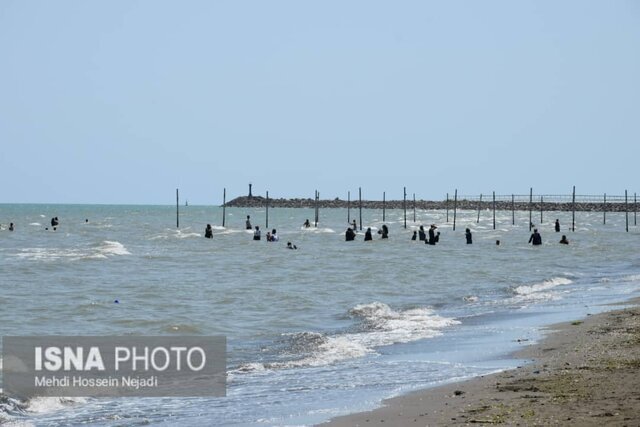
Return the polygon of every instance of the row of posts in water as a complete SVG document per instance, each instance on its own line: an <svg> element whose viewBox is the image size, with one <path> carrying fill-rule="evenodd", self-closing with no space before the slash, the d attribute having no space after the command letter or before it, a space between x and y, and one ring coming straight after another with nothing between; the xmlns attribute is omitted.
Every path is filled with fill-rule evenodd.
<svg viewBox="0 0 640 427"><path fill-rule="evenodd" d="M315 190L314 201L314 224L316 228L319 222L320 202L320 191ZM571 231L575 232L576 218L576 191L574 185L571 197L571 206L572 218ZM533 188L530 188L528 204L529 208L529 229L533 229L533 213L534 209ZM629 200L628 191L625 190L624 198L625 228L629 232ZM456 188L453 199L453 230L456 231L456 225L458 205L458 191ZM363 230L362 211L362 188L358 187L359 230ZM404 228L407 229L407 194L406 187L403 187L403 196ZM269 192L266 190L265 209L265 216L266 228L269 228ZM492 197L493 229L496 229L496 195L494 190ZM348 190L347 207L347 223L351 225L351 192ZM636 193L633 193L633 218L634 226L637 226L637 200ZM226 227L226 187L223 191L223 207L222 226ZM607 204L607 196L605 192L602 200L603 224L606 224ZM516 197L513 193L511 199L512 225L515 225ZM479 224L483 201L483 194L480 194L477 203L477 222ZM179 189L176 189L176 227L179 228ZM540 195L539 202L540 223L543 223L544 201L544 196ZM386 222L386 192L383 192L382 205L382 221ZM449 223L450 209L450 195L446 193L446 222ZM416 223L416 202L415 193L413 193L413 222ZM620 200L623 196L613 196L613 200ZM568 196L548 196L556 198L568 198ZM464 201L469 201L469 197L465 197ZM587 196L592 200L595 196ZM498 196L504 199L506 196ZM612 198L610 195L610 203Z"/></svg>

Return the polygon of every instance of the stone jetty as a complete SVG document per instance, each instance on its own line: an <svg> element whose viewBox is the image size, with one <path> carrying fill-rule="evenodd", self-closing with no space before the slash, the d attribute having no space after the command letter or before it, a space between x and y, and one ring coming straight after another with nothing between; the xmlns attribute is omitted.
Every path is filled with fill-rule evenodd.
<svg viewBox="0 0 640 427"><path fill-rule="evenodd" d="M571 200L559 202L536 202L530 203L526 201L495 201L496 210L513 210L526 211L530 210L537 211L574 211L574 205ZM631 212L635 210L635 203L631 202L627 205L620 202L575 202L575 211L614 212L623 212L627 210ZM280 208L316 208L316 203L313 198L292 198L288 199L282 198L269 199L269 207ZM266 198L259 196L242 196L225 203L227 207L261 208L266 206ZM415 207L422 210L442 210L455 208L453 199L438 201L416 200ZM456 202L457 210L482 210L493 209L493 200L483 201L463 199ZM348 201L338 198L330 200L319 200L317 204L321 208L348 208ZM383 209L383 202L377 200L362 200L362 209ZM385 209L403 209L404 202L400 200L388 200L384 203ZM357 199L350 202L351 209L356 209L360 206ZM413 200L406 200L406 209L413 209L414 204Z"/></svg>

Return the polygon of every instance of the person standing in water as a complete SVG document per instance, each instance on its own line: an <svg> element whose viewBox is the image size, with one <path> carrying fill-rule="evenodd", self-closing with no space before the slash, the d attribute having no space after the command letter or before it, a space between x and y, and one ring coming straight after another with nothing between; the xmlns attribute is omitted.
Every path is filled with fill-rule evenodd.
<svg viewBox="0 0 640 427"><path fill-rule="evenodd" d="M345 233L345 241L354 241L356 236L355 230L350 227L348 227Z"/></svg>
<svg viewBox="0 0 640 427"><path fill-rule="evenodd" d="M379 234L381 234L381 238L383 239L387 239L388 237L388 232L389 234L388 228L385 223L384 225L383 223L381 230L378 231Z"/></svg>
<svg viewBox="0 0 640 427"><path fill-rule="evenodd" d="M417 240L417 231L414 231L412 236L411 239L413 241Z"/></svg>
<svg viewBox="0 0 640 427"><path fill-rule="evenodd" d="M14 232L14 224L11 222L9 226L8 230L12 232L13 230Z"/></svg>
<svg viewBox="0 0 640 427"><path fill-rule="evenodd" d="M251 216L247 215L246 223L245 225L247 230L251 230L252 228L252 226L250 221L250 217Z"/></svg>
<svg viewBox="0 0 640 427"><path fill-rule="evenodd" d="M370 226L366 231L365 234L364 241L371 241L372 239L372 234Z"/></svg>
<svg viewBox="0 0 640 427"><path fill-rule="evenodd" d="M207 238L212 238L213 236L212 226L209 224L207 224L205 231L204 237Z"/></svg>
<svg viewBox="0 0 640 427"><path fill-rule="evenodd" d="M556 219L555 224L555 232L560 232L560 224L558 219Z"/></svg>
<svg viewBox="0 0 640 427"><path fill-rule="evenodd" d="M275 242L279 241L279 238L277 234L276 229L272 229L271 236L271 242Z"/></svg>
<svg viewBox="0 0 640 427"><path fill-rule="evenodd" d="M437 241L436 238L435 233L435 229L437 229L437 225L436 227L433 223L428 231L429 238L428 241L426 239L425 242L426 244L435 245Z"/></svg>
<svg viewBox="0 0 640 427"><path fill-rule="evenodd" d="M426 239L426 233L425 233L423 225L422 224L419 228L419 240L421 241L425 241Z"/></svg>
<svg viewBox="0 0 640 427"><path fill-rule="evenodd" d="M536 228L534 231L531 235L529 240L528 243L532 243L534 246L541 245L542 243L541 236Z"/></svg>
<svg viewBox="0 0 640 427"><path fill-rule="evenodd" d="M472 234L469 228L466 228L465 232L466 242L468 244L472 244Z"/></svg>
<svg viewBox="0 0 640 427"><path fill-rule="evenodd" d="M563 244L568 245L569 243L568 239L567 239L566 235L562 235L562 237L560 241L558 242L561 244Z"/></svg>
<svg viewBox="0 0 640 427"><path fill-rule="evenodd" d="M255 226L255 229L253 239L254 241L258 241L261 240L261 233L259 227L260 226Z"/></svg>
<svg viewBox="0 0 640 427"><path fill-rule="evenodd" d="M311 226L310 227L310 223L309 219L306 219L306 220L303 225L306 228L310 228Z"/></svg>
<svg viewBox="0 0 640 427"><path fill-rule="evenodd" d="M354 219L352 223L353 230L356 231L357 231L357 229L356 220Z"/></svg>

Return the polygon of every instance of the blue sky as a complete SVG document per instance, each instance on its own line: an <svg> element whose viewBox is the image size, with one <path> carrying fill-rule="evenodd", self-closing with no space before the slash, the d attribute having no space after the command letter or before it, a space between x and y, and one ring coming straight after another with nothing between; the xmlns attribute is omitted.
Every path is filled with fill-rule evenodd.
<svg viewBox="0 0 640 427"><path fill-rule="evenodd" d="M342 197L362 185L365 198L402 198L402 186L419 198L440 199L457 187L461 193L527 193L531 185L536 193L568 193L574 184L580 193L622 194L625 188L636 192L640 141L640 2L636 1L257 1L1 1L0 11L0 202L115 203L172 204L176 186L192 204L221 204L223 186L229 198L246 193L249 181L259 195L269 190L271 197L312 197L316 188L327 198Z"/></svg>

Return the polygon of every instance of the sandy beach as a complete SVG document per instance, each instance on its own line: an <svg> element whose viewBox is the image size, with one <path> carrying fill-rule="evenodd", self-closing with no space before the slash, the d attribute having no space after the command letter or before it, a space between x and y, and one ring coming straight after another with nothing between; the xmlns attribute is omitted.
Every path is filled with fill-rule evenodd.
<svg viewBox="0 0 640 427"><path fill-rule="evenodd" d="M380 409L337 418L322 426L368 426L381 425L404 426L450 426L488 424L515 425L640 426L640 315L639 298L630 302L631 308L611 311L551 327L545 339L516 353L515 357L532 361L519 368L462 382L429 389L387 400Z"/></svg>

